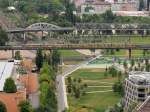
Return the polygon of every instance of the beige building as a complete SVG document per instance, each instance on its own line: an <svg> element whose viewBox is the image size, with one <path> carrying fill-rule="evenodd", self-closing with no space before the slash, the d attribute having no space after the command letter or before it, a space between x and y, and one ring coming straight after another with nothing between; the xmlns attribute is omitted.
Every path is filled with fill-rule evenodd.
<svg viewBox="0 0 150 112"><path fill-rule="evenodd" d="M82 5L81 6L81 13L84 14L98 13L100 14L105 12L106 11L111 9L111 4L106 2L94 2L92 3L88 4L90 3L85 3Z"/></svg>
<svg viewBox="0 0 150 112"><path fill-rule="evenodd" d="M113 3L111 6L111 10L114 11L138 11L138 4L137 6L136 2L116 2L118 3Z"/></svg>
<svg viewBox="0 0 150 112"><path fill-rule="evenodd" d="M129 110L131 106L133 106L135 104L141 103L145 101L150 94L150 72L142 72L138 71L140 72L131 72L129 73L129 77L125 79L125 99L124 97L125 105L124 110Z"/></svg>

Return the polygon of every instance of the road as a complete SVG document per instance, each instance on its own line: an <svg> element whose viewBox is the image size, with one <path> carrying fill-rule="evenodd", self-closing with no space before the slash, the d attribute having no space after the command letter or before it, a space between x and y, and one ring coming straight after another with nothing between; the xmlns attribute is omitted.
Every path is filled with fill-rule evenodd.
<svg viewBox="0 0 150 112"><path fill-rule="evenodd" d="M56 79L57 85L56 83L57 92L57 96L58 108L58 112L62 112L62 111L66 109L64 108L68 108L67 95L65 82L65 78L72 73L77 70L81 68L81 67L86 65L90 62L101 56L102 55L97 55L99 56L93 57L77 65L71 66L71 67L66 69L64 73L57 75Z"/></svg>

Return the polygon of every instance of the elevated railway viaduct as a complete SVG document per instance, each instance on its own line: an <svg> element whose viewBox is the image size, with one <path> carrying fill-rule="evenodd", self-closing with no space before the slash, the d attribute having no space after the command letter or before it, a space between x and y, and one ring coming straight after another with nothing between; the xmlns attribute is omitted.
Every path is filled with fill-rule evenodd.
<svg viewBox="0 0 150 112"><path fill-rule="evenodd" d="M137 35L144 36L149 36L150 34L150 24L118 24L98 23L78 23L73 27L60 27L52 24L44 23L36 23L31 25L26 28L21 28L11 29L7 31L9 35L10 34L14 34L18 33L23 34L24 41L26 38L26 33L33 32L42 32L42 36L43 36L43 32L47 32L51 34L50 35L49 37L54 39L56 41L55 43L51 42L50 42L46 44L42 44L42 40L41 39L41 44L38 43L30 44L14 45L0 46L0 50L32 50L43 49L47 50L60 49L128 49L129 51L129 57L131 57L131 53L132 49L140 49L145 50L150 49L150 44L136 44L128 42L114 43L111 42L107 43L101 42L101 43L96 40L94 40L97 35L97 37L102 36L124 36L127 38L131 36ZM83 43L79 41L86 41L82 39L84 38L87 41ZM75 41L67 41L71 38L73 38L73 40ZM62 40L65 42L61 42L63 37L64 36L66 37ZM56 37L56 35L57 34L59 38ZM76 41L77 41L78 39L78 42L73 42ZM55 34L55 35L51 35L54 34ZM58 41L59 39L59 43Z"/></svg>

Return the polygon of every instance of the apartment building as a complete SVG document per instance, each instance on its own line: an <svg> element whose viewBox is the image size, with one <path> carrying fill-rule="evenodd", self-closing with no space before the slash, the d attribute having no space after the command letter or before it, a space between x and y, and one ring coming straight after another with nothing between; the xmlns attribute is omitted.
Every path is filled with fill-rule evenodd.
<svg viewBox="0 0 150 112"><path fill-rule="evenodd" d="M81 13L84 14L96 13L99 14L106 12L106 11L111 9L111 4L106 2L101 2L97 1L97 2L88 3L88 2L81 5Z"/></svg>
<svg viewBox="0 0 150 112"><path fill-rule="evenodd" d="M132 0L76 0L72 1L74 2L77 9L77 12L83 14L94 14L92 13L100 14L105 12L106 11L111 9L113 11L138 11L139 7L139 2Z"/></svg>
<svg viewBox="0 0 150 112"><path fill-rule="evenodd" d="M141 103L145 101L150 94L150 72L145 72L137 71L135 72L131 72L129 73L129 77L125 79L125 97L124 99L125 105L124 109L127 110L129 110L132 105L133 107L133 104Z"/></svg>

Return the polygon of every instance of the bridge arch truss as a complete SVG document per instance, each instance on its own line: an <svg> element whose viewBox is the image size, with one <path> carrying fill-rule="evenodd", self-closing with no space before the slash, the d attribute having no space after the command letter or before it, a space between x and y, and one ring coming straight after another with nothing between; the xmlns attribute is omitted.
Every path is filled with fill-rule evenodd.
<svg viewBox="0 0 150 112"><path fill-rule="evenodd" d="M62 28L58 26L53 24L41 22L40 23L36 23L31 25L26 28L27 29L48 29L53 28L55 29Z"/></svg>

